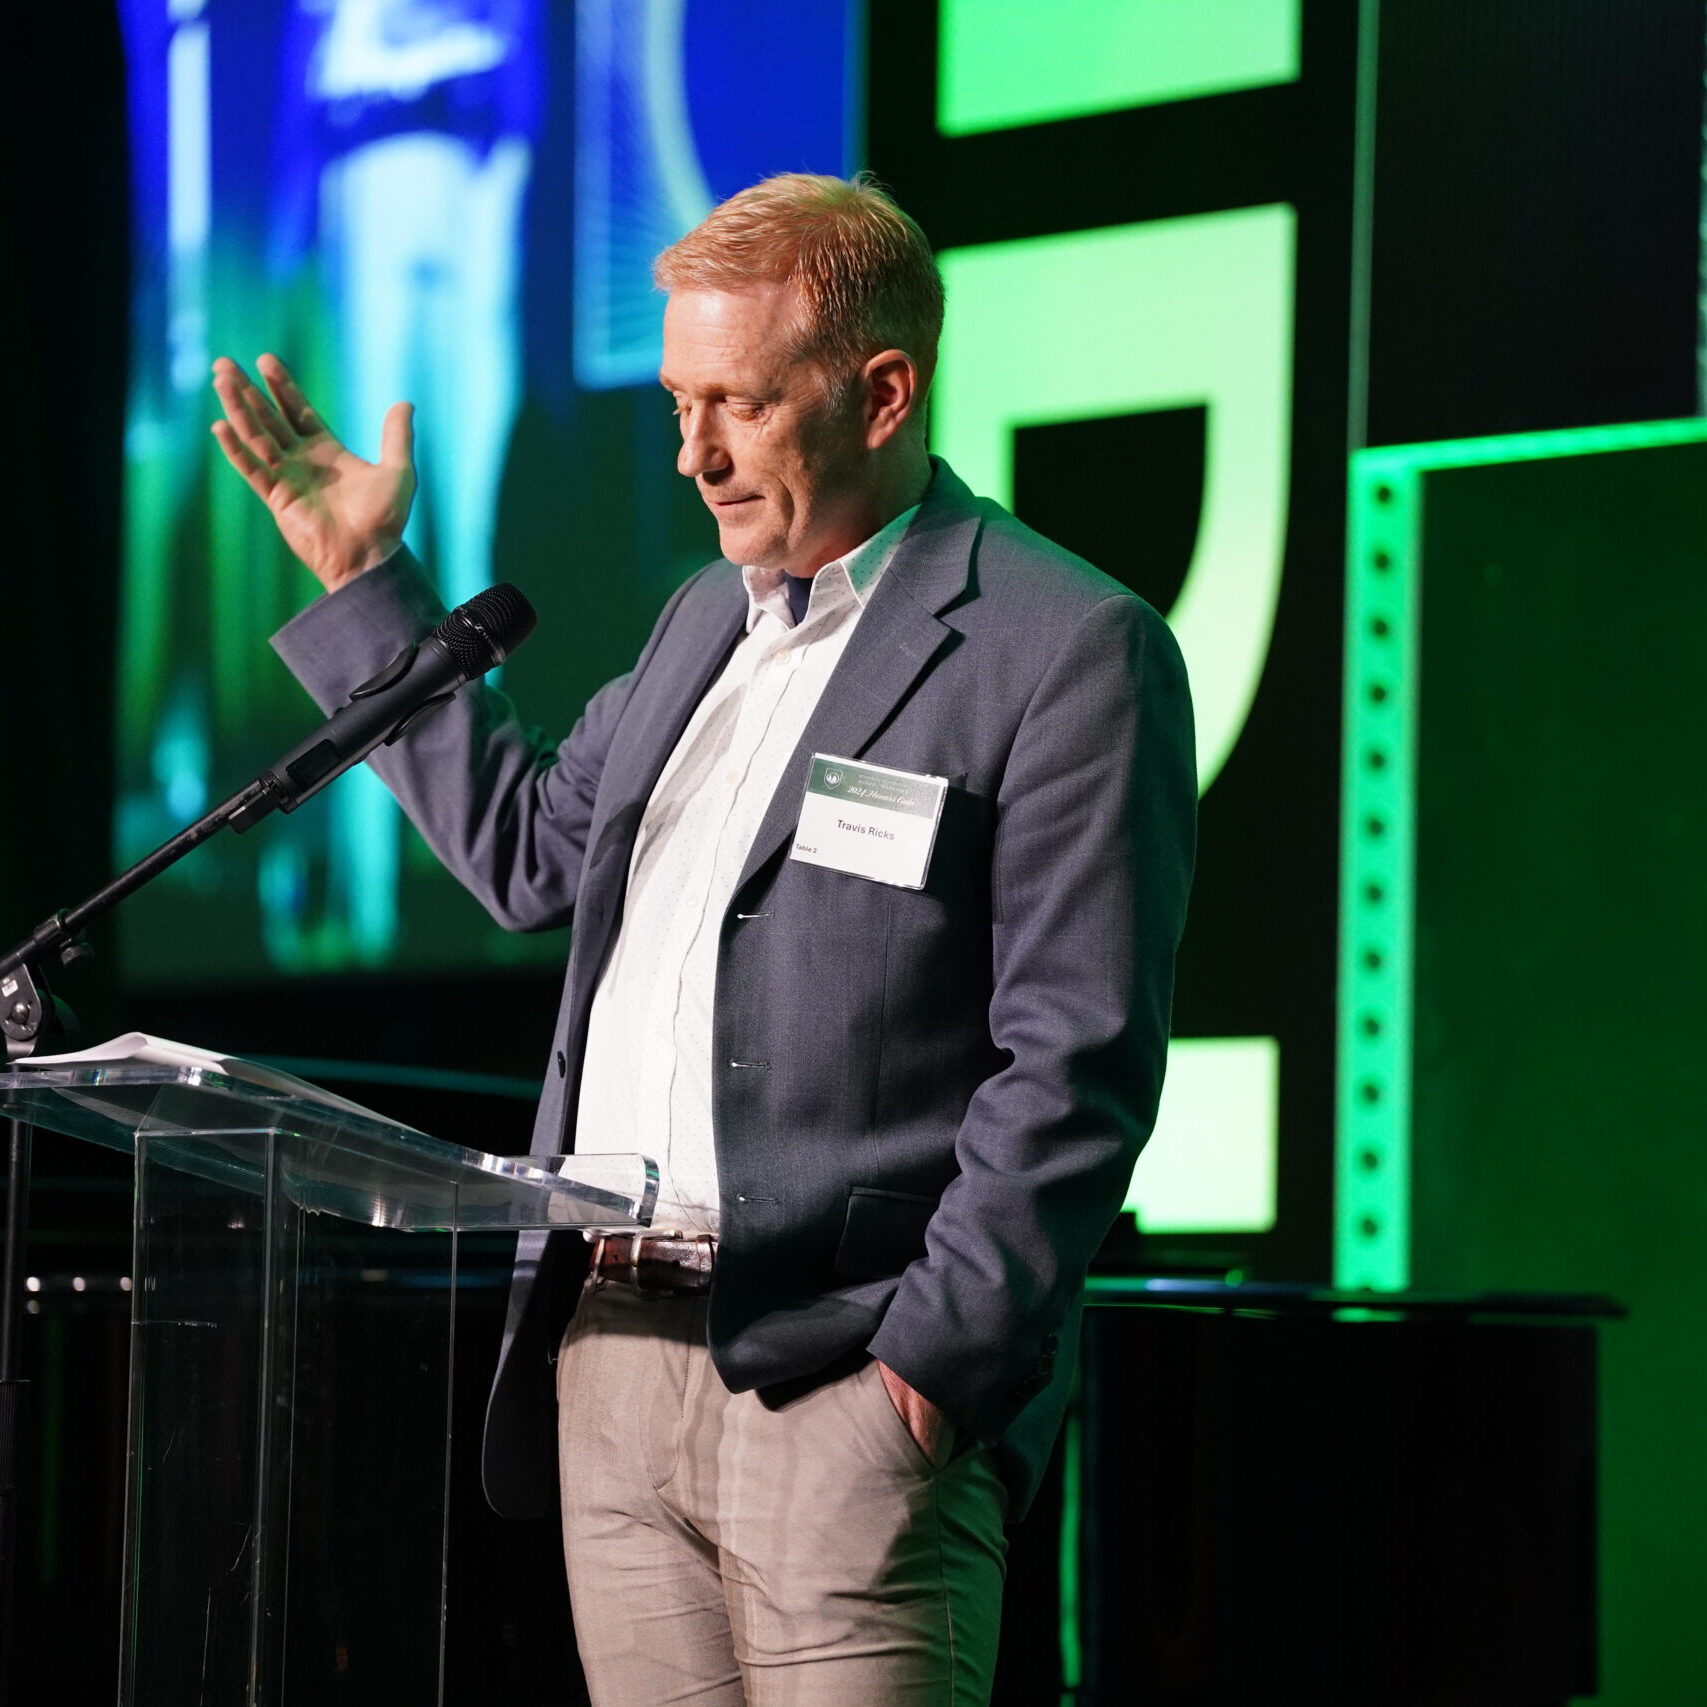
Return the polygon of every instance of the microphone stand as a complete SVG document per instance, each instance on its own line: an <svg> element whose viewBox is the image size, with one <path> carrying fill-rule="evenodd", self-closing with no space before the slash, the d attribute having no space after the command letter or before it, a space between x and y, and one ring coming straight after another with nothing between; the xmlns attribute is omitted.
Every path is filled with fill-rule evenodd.
<svg viewBox="0 0 1707 1707"><path fill-rule="evenodd" d="M266 775L241 790L126 870L76 907L60 910L40 924L29 936L0 957L0 1031L5 1035L8 1060L35 1054L44 1030L54 1030L43 967L52 959L67 967L87 958L91 951L81 937L83 928L233 822L245 830L275 803L281 793Z"/></svg>
<svg viewBox="0 0 1707 1707"><path fill-rule="evenodd" d="M36 1054L43 1043L66 1036L65 1018L49 987L46 966L70 967L92 955L82 929L228 825L242 832L286 800L271 776L263 776L186 828L74 908L60 910L0 958L0 1027L8 1063ZM22 1328L26 1298L25 1255L33 1130L27 1121L12 1116L7 1123L7 1200L0 1256L0 1701L8 1698L14 1656L23 1443L27 1418L27 1384L22 1377Z"/></svg>

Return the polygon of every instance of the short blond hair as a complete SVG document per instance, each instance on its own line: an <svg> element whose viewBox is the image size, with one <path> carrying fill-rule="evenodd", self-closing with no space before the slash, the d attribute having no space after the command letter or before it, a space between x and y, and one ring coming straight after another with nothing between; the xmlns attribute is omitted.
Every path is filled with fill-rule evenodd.
<svg viewBox="0 0 1707 1707"><path fill-rule="evenodd" d="M943 315L943 285L928 243L919 227L866 172L849 179L789 172L768 178L721 203L695 228L656 257L653 274L660 288L736 291L761 283L784 283L796 289L802 310L800 355L817 365L833 387L840 389L871 356L891 347L906 351L919 367L922 394L934 371Z"/></svg>

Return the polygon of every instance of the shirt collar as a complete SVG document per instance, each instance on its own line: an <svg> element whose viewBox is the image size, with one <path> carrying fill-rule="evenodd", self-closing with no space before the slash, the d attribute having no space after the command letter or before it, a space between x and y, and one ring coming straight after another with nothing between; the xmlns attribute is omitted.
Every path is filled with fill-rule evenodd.
<svg viewBox="0 0 1707 1707"><path fill-rule="evenodd" d="M920 506L915 505L898 515L869 539L820 569L814 577L807 621L828 606L850 600L857 609L863 609L883 576ZM777 616L785 627L795 626L783 583L784 571L747 564L741 572L748 599L746 630L750 634L765 611Z"/></svg>

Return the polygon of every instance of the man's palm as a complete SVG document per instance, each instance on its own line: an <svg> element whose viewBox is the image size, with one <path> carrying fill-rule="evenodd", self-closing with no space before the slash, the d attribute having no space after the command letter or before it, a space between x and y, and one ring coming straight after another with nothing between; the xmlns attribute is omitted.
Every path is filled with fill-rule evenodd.
<svg viewBox="0 0 1707 1707"><path fill-rule="evenodd" d="M373 464L353 454L331 433L278 358L264 355L257 364L271 396L254 384L236 363L222 356L214 365L215 389L226 417L212 428L227 459L268 506L288 546L331 592L388 555L400 542L416 488L412 454L412 405L395 403L385 417L380 460Z"/></svg>

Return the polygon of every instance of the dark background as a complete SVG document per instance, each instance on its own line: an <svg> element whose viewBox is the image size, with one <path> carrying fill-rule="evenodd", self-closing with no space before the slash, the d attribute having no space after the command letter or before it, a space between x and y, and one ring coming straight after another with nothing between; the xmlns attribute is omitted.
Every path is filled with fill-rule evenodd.
<svg viewBox="0 0 1707 1707"><path fill-rule="evenodd" d="M1226 1251L1214 1241L1170 1240L1149 1254L1165 1266L1236 1261L1267 1277L1321 1279L1330 1267L1333 1012L1345 455L1363 443L1398 443L1696 414L1698 381L1703 15L1698 0L1315 0L1304 7L1303 74L1296 84L954 140L934 133L934 9L905 0L872 0L869 50L869 162L942 247L1282 200L1300 211L1292 503L1286 574L1269 666L1247 734L1202 808L1202 858L1175 1019L1181 1035L1277 1035L1284 1065L1279 1225ZM13 936L109 876L112 696L129 235L121 65L115 19L92 5L23 11L10 25L17 72L4 111L7 168L1 264L10 313L6 695L13 808L0 848L0 894ZM131 1026L248 1052L538 1076L556 999L554 973L429 980L358 977L167 989L140 975L119 989L109 951L66 986L96 1037ZM1050 430L1020 444L1021 513L1113 568L1134 529L1163 540L1149 566L1160 603L1188 545L1191 481L1201 478L1201 427L1188 413ZM88 1632L113 1628L116 1304L84 1301L34 1348L60 1374L62 1503L54 1514L69 1676L99 1667ZM126 1181L45 1134L39 1149L34 1270L117 1274L126 1264ZM362 1099L447 1137L499 1150L525 1146L525 1101L441 1095L424 1109L408 1092L365 1084ZM1668 590L1699 565L1611 541L1596 576L1617 601L1684 621ZM1418 1209L1421 1249L1447 1249L1475 1182L1425 1163ZM1645 1233L1629 1220L1607 1260L1535 1261L1509 1283L1612 1287ZM1532 747L1525 815L1584 798L1585 776L1548 732ZM507 513L499 530L504 572L550 587L552 518ZM1375 69L1367 254L1355 244L1359 15ZM1678 1124L1646 1191L1680 1180L1691 1204L1704 1200L1690 1127ZM613 658L633 652L647 620L638 610L550 612L558 620L607 620ZM1685 1699L1644 1692L1633 1624L1621 1701ZM1481 1225L1494 1247L1525 1206L1510 1202ZM1686 726L1659 716L1650 740L1678 754ZM1450 1275L1468 1285L1510 1264L1463 1262ZM1700 1013L1699 987L1672 983L1674 1011ZM1494 1054L1499 1040L1470 1025L1458 1045ZM75 98L42 69L78 65ZM1685 1217L1665 1237L1699 1238L1699 1218ZM1652 944L1656 964L1699 936ZM1654 1569L1655 1550L1635 1548L1629 1570ZM633 441L668 465L668 439ZM532 1539L543 1572L553 1547Z"/></svg>

